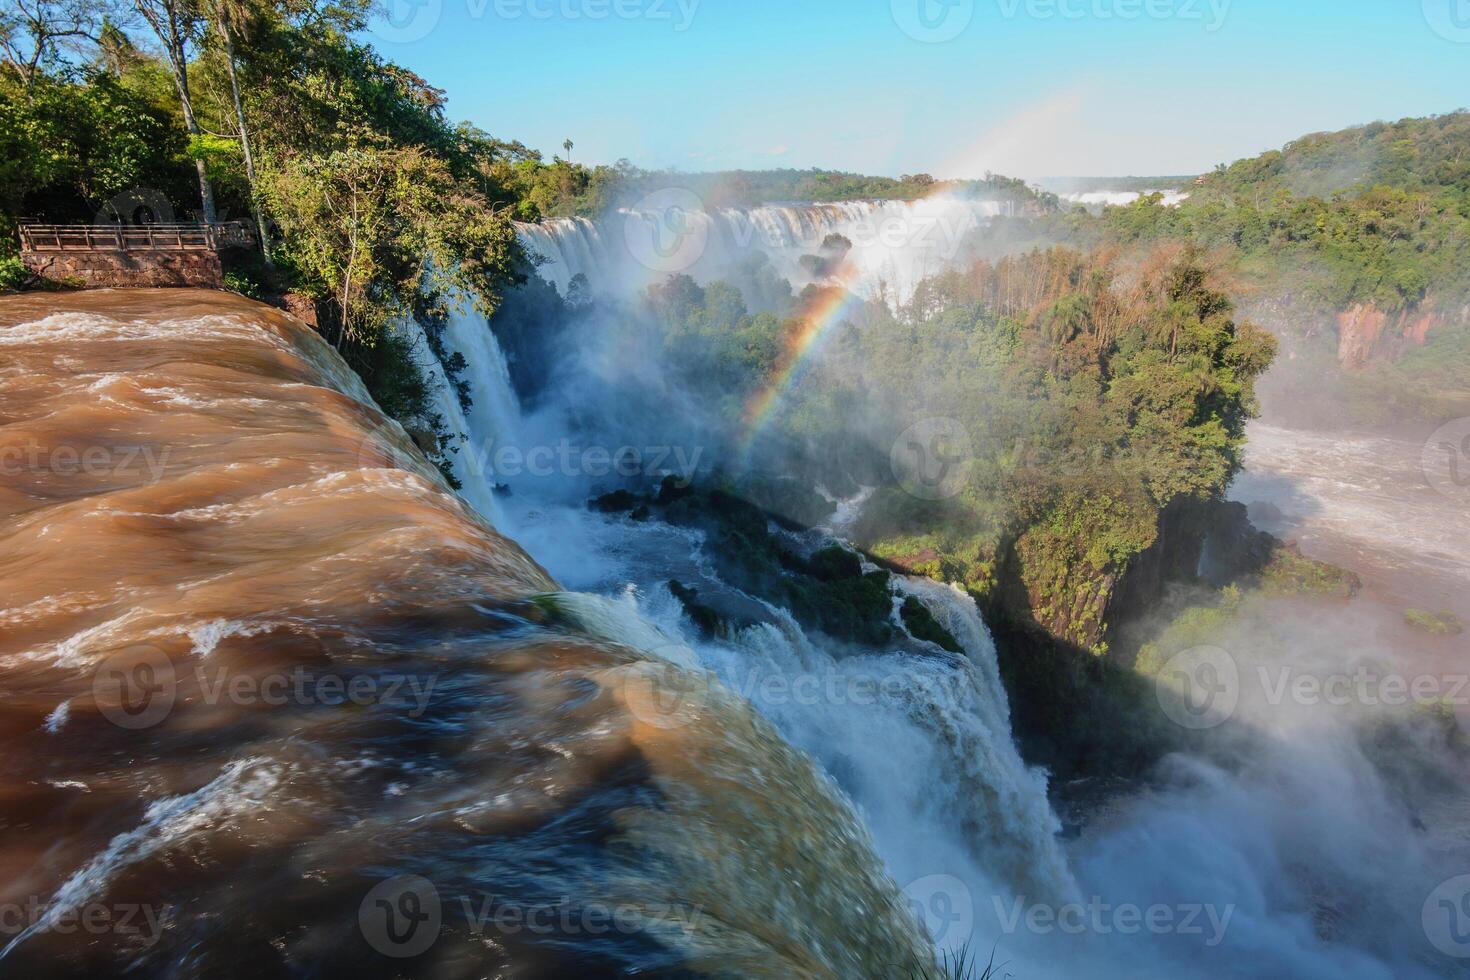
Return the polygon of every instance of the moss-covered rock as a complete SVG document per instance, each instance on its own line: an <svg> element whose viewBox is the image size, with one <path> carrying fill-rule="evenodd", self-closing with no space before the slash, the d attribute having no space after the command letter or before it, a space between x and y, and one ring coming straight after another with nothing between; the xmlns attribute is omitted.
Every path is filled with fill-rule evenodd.
<svg viewBox="0 0 1470 980"><path fill-rule="evenodd" d="M889 571L862 572L862 556L835 543L804 558L784 535L772 533L773 516L726 489L678 486L667 480L652 499L619 490L589 502L589 506L607 512L631 511L634 516L657 516L671 524L702 529L710 543L707 550L720 578L741 590L789 611L804 628L815 630L844 641L877 647L893 642L897 633L891 621L892 599ZM713 634L739 626L716 608L696 598L695 590L674 581L669 586L700 630Z"/></svg>
<svg viewBox="0 0 1470 980"><path fill-rule="evenodd" d="M1269 595L1302 595L1348 599L1353 597L1361 590L1362 582L1357 574L1329 563L1309 558L1303 555L1294 542L1277 542L1265 567L1261 569L1258 577L1260 588Z"/></svg>
<svg viewBox="0 0 1470 980"><path fill-rule="evenodd" d="M1458 635L1464 632L1464 623L1455 613L1447 611L1431 611L1412 608L1404 611L1403 619L1409 626L1440 636Z"/></svg>
<svg viewBox="0 0 1470 980"><path fill-rule="evenodd" d="M668 586L672 594L679 600L688 616L703 636L710 637L719 635L725 631L725 622L722 616L713 608L699 601L697 597L698 589L686 586L676 580L669 580Z"/></svg>
<svg viewBox="0 0 1470 980"><path fill-rule="evenodd" d="M808 561L807 566L813 576L825 582L834 582L843 580L860 578L862 573L860 556L836 544L817 550Z"/></svg>
<svg viewBox="0 0 1470 980"><path fill-rule="evenodd" d="M936 621L926 606L916 596L907 596L900 607L900 614L905 626L911 635L918 639L932 642L947 650L956 653L962 653L963 649L953 635Z"/></svg>
<svg viewBox="0 0 1470 980"><path fill-rule="evenodd" d="M804 481L789 477L766 478L748 474L732 488L741 497L784 522L806 527L817 526L830 519L837 506L816 492Z"/></svg>
<svg viewBox="0 0 1470 980"><path fill-rule="evenodd" d="M837 638L878 647L892 640L895 633L889 618L892 604L888 573L880 570L855 577L827 580L806 576L791 576L783 583L784 602L800 622Z"/></svg>
<svg viewBox="0 0 1470 980"><path fill-rule="evenodd" d="M615 513L630 512L644 503L644 498L625 489L619 489L594 498L588 501L588 508L605 513Z"/></svg>

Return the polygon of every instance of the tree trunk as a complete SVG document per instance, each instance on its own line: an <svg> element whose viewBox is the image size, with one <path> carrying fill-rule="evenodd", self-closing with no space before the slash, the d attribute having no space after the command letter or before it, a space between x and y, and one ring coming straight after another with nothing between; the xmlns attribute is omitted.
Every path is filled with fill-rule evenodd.
<svg viewBox="0 0 1470 980"><path fill-rule="evenodd" d="M193 111L187 73L187 64L181 39L177 44L174 60L176 66L175 79L180 97L185 126L191 137L198 137L202 135L202 131L198 124ZM196 157L195 164L200 187L202 216L205 223L212 224L217 223L217 212L212 187L207 174L205 160Z"/></svg>
<svg viewBox="0 0 1470 980"><path fill-rule="evenodd" d="M144 0L134 0L134 6L148 23L165 47L180 100L186 130L193 138L203 134L194 116L188 80L185 28L180 24L177 0L159 0L155 4ZM202 216L206 223L213 224L218 220L212 187L208 178L204 160L196 158L195 163L200 187Z"/></svg>
<svg viewBox="0 0 1470 980"><path fill-rule="evenodd" d="M270 244L269 233L256 189L256 176L251 145L237 77L235 52L232 35L225 17L219 16L218 25L225 48L227 69L248 184L262 252L266 262L270 264Z"/></svg>

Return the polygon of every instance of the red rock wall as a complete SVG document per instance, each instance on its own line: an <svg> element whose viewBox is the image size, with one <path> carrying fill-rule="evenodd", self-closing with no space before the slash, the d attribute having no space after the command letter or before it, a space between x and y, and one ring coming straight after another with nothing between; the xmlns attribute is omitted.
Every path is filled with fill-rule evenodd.
<svg viewBox="0 0 1470 980"><path fill-rule="evenodd" d="M1339 313L1336 318L1339 347L1338 361L1345 368L1362 368L1377 359L1398 357L1409 346L1423 346L1432 329L1442 324L1444 317L1439 312L1422 310L1407 310L1391 318L1370 304L1358 304Z"/></svg>
<svg viewBox="0 0 1470 980"><path fill-rule="evenodd" d="M1338 360L1345 367L1363 367L1372 359L1379 346L1387 319L1382 312L1371 306L1358 304L1338 314L1337 321L1339 347Z"/></svg>

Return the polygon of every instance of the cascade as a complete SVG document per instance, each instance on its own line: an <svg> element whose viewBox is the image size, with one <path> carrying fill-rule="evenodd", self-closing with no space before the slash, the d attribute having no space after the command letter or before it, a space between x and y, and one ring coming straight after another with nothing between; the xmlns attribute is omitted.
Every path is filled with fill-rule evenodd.
<svg viewBox="0 0 1470 980"><path fill-rule="evenodd" d="M701 282L729 274L756 253L766 256L778 274L798 288L808 283L829 281L801 263L803 256L822 255L829 235L840 235L852 243L842 281L862 297L904 303L921 280L967 259L973 233L1012 207L1008 202L938 198L915 201L870 201L796 205L770 205L748 209L618 209L601 218L559 218L515 226L524 248L546 260L538 272L566 296L573 277L584 276L592 290L637 290L672 273L688 273Z"/></svg>

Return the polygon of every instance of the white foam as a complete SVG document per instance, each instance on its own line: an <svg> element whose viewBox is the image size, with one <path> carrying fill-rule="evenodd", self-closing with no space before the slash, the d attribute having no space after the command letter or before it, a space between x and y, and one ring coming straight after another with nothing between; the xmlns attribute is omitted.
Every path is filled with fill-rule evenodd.
<svg viewBox="0 0 1470 980"><path fill-rule="evenodd" d="M49 734L57 734L65 725L70 713L71 703L69 700L60 703L53 711L49 713L44 723L44 727Z"/></svg>
<svg viewBox="0 0 1470 980"><path fill-rule="evenodd" d="M48 930L65 916L100 894L119 871L200 834L223 826L241 814L254 812L265 805L271 793L282 781L285 767L264 758L252 758L229 763L215 779L192 793L160 799L147 807L142 823L134 829L114 837L103 851L71 875L51 897L42 915L0 950L0 960L33 934Z"/></svg>

